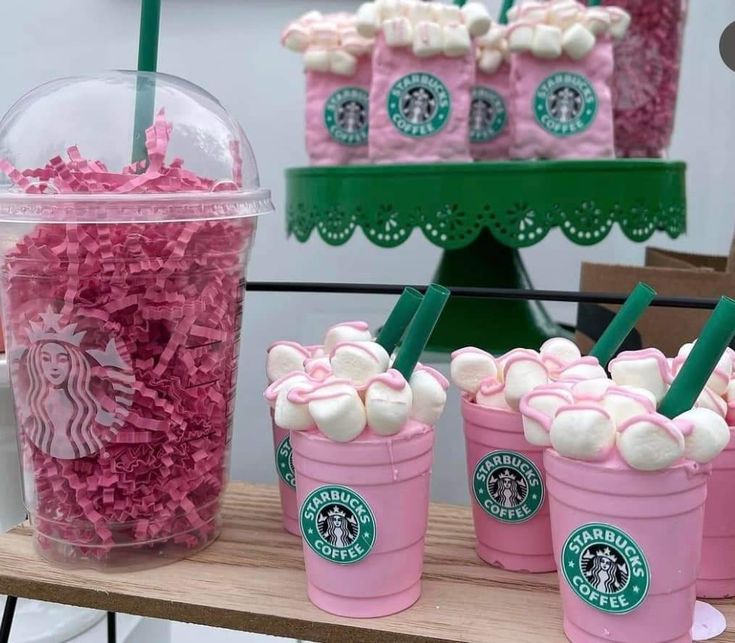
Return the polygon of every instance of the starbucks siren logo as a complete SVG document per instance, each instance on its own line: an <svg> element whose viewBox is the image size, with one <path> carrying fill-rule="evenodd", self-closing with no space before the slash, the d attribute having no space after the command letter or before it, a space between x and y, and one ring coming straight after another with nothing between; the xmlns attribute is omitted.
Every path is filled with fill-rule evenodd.
<svg viewBox="0 0 735 643"><path fill-rule="evenodd" d="M446 124L449 118L451 110L451 99L448 89L440 79L433 75L426 73L412 73L401 78L393 85L388 94L387 103L387 109L389 118L398 131L407 136L421 138L433 135L440 131Z"/></svg>
<svg viewBox="0 0 735 643"><path fill-rule="evenodd" d="M544 501L544 488L540 472L533 462L520 454L512 451L495 451L488 454L478 462L473 475L473 489L475 500L490 516L504 523L518 523L527 521L539 511Z"/></svg>
<svg viewBox="0 0 735 643"><path fill-rule="evenodd" d="M353 147L367 144L368 138L368 109L369 101L368 92L362 88L352 87L346 87L338 90L331 95L327 101L324 115L325 125L331 137L340 144Z"/></svg>
<svg viewBox="0 0 735 643"><path fill-rule="evenodd" d="M562 549L561 564L565 580L576 595L591 606L605 612L622 614L634 610L645 600L650 584L650 572L644 553L633 539L620 529L608 524L591 523L579 527L570 534Z"/></svg>
<svg viewBox="0 0 735 643"><path fill-rule="evenodd" d="M541 83L536 91L533 102L533 106L536 118L539 124L551 134L558 137L568 137L585 131L594 121L597 111L597 96L592 86L584 76L575 73L559 72L548 77Z"/></svg>
<svg viewBox="0 0 735 643"><path fill-rule="evenodd" d="M374 547L376 536L376 523L372 510L365 500L355 491L347 487L336 485L326 485L318 488L310 493L301 506L300 515L301 532L310 548L318 555L326 560L341 564L355 563L365 558Z"/></svg>
<svg viewBox="0 0 735 643"><path fill-rule="evenodd" d="M476 86L473 90L470 118L470 140L474 143L486 142L495 139L504 129L507 122L507 115L505 103L501 95L491 88L483 86Z"/></svg>
<svg viewBox="0 0 735 643"><path fill-rule="evenodd" d="M295 473L293 463L293 454L290 436L286 436L278 446L276 453L276 465L279 476L290 488L295 489Z"/></svg>

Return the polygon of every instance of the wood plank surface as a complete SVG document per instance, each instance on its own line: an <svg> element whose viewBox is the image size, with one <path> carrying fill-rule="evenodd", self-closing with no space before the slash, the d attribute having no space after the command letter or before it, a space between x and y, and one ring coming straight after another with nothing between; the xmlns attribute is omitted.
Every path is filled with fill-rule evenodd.
<svg viewBox="0 0 735 643"><path fill-rule="evenodd" d="M306 597L301 540L282 531L278 495L276 488L233 482L225 499L223 532L219 540L205 550L187 559L154 570L105 574L91 570L69 570L50 567L33 550L29 528L22 527L0 536L0 593L133 614L330 643L410 643L444 641L470 643L554 643L566 641L562 633L560 603L554 574L526 575L497 570L480 562L473 551L473 533L469 508L436 504L431 509L422 598L410 610L384 619L356 620L332 617L311 605ZM735 643L735 602L717 602L732 626L715 641Z"/></svg>

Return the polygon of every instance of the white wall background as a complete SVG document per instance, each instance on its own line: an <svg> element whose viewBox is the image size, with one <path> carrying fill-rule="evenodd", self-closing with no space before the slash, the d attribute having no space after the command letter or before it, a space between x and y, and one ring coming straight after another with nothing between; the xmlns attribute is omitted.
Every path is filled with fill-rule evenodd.
<svg viewBox="0 0 735 643"><path fill-rule="evenodd" d="M217 95L244 125L259 160L262 183L272 189L277 206L284 206L284 168L306 162L303 146L303 84L299 57L279 47L278 37L284 23L317 5L324 11L355 8L356 0L164 0L159 70L185 77ZM675 243L660 234L652 240L661 246L723 254L729 247L735 208L732 156L735 149L735 74L726 68L718 56L719 35L735 17L733 0L698 0L692 3L687 30L677 131L670 156L689 161L689 233ZM18 96L48 79L111 68L132 68L136 63L138 0L35 0L27 2L5 0L0 25L0 112L4 112ZM383 318L392 300L378 297L322 296L291 296L255 294L247 298L239 396L233 457L234 478L274 482L268 419L260 394L264 385L263 360L265 347L275 339L290 338L311 343L318 341L327 323L359 317L377 325ZM441 252L416 233L400 250L378 250L358 233L346 246L332 249L315 237L304 246L286 238L282 211L261 222L249 278L261 280L307 280L418 283L429 281ZM523 252L537 287L566 289L576 286L581 259L639 264L644 251L615 230L601 245L584 249L573 246L560 234L551 234L541 245ZM452 400L441 426L434 479L434 498L465 503L464 454L456 397ZM570 322L575 310L558 306L551 311Z"/></svg>

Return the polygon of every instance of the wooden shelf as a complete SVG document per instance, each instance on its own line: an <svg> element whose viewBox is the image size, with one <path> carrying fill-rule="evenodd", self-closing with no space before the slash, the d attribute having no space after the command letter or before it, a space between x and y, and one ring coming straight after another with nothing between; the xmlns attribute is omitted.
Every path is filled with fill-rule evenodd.
<svg viewBox="0 0 735 643"><path fill-rule="evenodd" d="M233 482L226 497L223 534L215 544L191 558L158 569L139 572L105 574L90 570L63 570L50 567L33 552L29 528L20 528L0 536L0 593L107 610L315 641L341 643L378 642L385 643L453 641L468 643L552 643L563 642L560 605L555 574L521 575L494 569L480 562L473 551L473 533L469 508L435 504L431 511L422 597L414 607L396 616L370 620L352 620L330 616L312 606L306 597L301 542L281 529L277 490L271 487ZM718 603L731 626L717 641L735 643L735 602Z"/></svg>

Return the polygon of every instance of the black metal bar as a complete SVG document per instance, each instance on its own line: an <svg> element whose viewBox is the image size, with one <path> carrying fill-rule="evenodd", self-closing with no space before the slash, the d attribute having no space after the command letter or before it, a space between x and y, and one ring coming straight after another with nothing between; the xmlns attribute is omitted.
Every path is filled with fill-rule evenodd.
<svg viewBox="0 0 735 643"><path fill-rule="evenodd" d="M448 286L453 296L464 297L515 300L533 300L575 303L621 304L625 301L627 294L610 293L546 290L463 287ZM398 284L376 284L301 282L279 282L257 281L247 283L247 289L252 292L354 294L399 295L405 286ZM719 300L708 298L692 298L656 296L650 306L675 308L714 309ZM423 285L411 285L422 292L428 287Z"/></svg>
<svg viewBox="0 0 735 643"><path fill-rule="evenodd" d="M107 639L108 643L116 643L116 613L107 611Z"/></svg>
<svg viewBox="0 0 735 643"><path fill-rule="evenodd" d="M0 627L0 643L9 643L10 635L18 598L14 596L8 596L7 595L2 620Z"/></svg>

